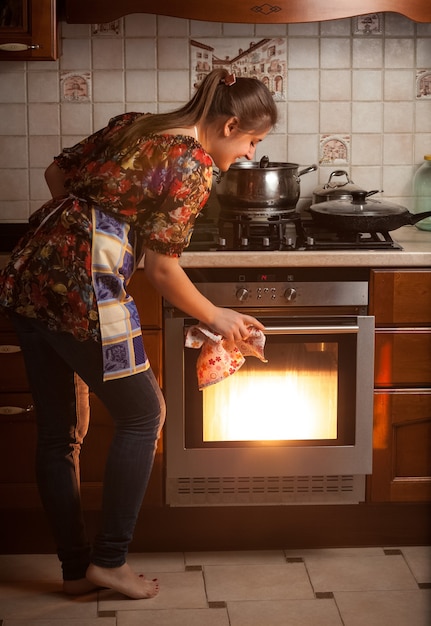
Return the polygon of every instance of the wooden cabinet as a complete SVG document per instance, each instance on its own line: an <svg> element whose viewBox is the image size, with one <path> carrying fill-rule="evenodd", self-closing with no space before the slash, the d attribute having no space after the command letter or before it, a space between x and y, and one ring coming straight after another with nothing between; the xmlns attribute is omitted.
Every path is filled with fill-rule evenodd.
<svg viewBox="0 0 431 626"><path fill-rule="evenodd" d="M40 505L34 474L34 465L36 434L36 425L32 398L30 393L21 351L11 325L5 316L0 316L0 509L39 509ZM112 421L105 407L94 394L90 394L91 417L89 430L82 447L81 458L81 491L85 510L100 510L102 498L102 485L105 461L113 431ZM162 315L161 298L146 280L144 270L138 270L132 280L130 291L135 295L140 313L146 350L158 381L162 384ZM154 468L144 503L149 506L161 505L163 496L163 444L162 439L157 451Z"/></svg>
<svg viewBox="0 0 431 626"><path fill-rule="evenodd" d="M287 23L310 22L338 19L371 13L388 11L400 13L416 21L425 22L431 21L431 5L428 0L356 0L325 0L280 0L276 3L258 2L247 0L220 0L212 4L208 11L208 5L200 0L181 2L174 0L162 0L155 4L152 0L124 0L120 3L113 0L94 0L90 3L86 0L66 0L66 21L70 23L99 23L110 22L132 13L143 13L163 15L203 21L250 23Z"/></svg>
<svg viewBox="0 0 431 626"><path fill-rule="evenodd" d="M1 3L2 9L0 20L0 60L27 60L56 60L59 55L59 39L56 0L8 0Z"/></svg>
<svg viewBox="0 0 431 626"><path fill-rule="evenodd" d="M376 331L374 422L374 446L373 473L370 483L370 499L375 502L417 502L431 500L431 270L404 270L375 270L371 276L371 313L375 315Z"/></svg>

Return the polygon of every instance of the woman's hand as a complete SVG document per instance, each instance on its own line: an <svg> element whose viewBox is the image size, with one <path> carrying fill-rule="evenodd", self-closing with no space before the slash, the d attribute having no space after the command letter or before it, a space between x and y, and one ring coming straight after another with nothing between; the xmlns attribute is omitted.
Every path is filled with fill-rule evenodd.
<svg viewBox="0 0 431 626"><path fill-rule="evenodd" d="M264 326L256 319L249 315L243 314L234 310L220 307L216 307L214 322L207 324L212 330L220 334L228 341L238 341L247 339L249 337L251 328L254 327L260 330L264 331Z"/></svg>

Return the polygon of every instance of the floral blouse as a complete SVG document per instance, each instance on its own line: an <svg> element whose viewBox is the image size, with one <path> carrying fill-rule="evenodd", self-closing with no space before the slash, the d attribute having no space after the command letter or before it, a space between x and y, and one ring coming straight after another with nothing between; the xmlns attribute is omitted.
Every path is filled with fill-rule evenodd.
<svg viewBox="0 0 431 626"><path fill-rule="evenodd" d="M195 219L207 201L212 184L212 163L209 156L195 139L189 136L152 134L140 138L131 150L108 157L100 145L143 114L127 113L113 118L106 127L71 148L66 148L54 160L67 176L65 186L70 195L50 200L29 218L30 228L12 253L9 263L0 276L0 306L28 317L41 319L53 330L70 332L79 340L93 339L100 340L99 300L105 289L97 289L94 278L94 251L95 233L104 222L103 215L109 217L110 229L115 222L122 227L128 252L128 262L114 269L104 266L104 285L110 284L109 273L117 273L126 285L145 246L161 254L178 257L189 243ZM132 297L126 295L128 307ZM95 215L100 216L95 227Z"/></svg>

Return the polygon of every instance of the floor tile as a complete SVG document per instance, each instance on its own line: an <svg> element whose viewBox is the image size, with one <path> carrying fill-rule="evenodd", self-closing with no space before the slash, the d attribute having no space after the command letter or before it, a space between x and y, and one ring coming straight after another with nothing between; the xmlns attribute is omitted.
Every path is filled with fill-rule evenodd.
<svg viewBox="0 0 431 626"><path fill-rule="evenodd" d="M342 557L336 556L324 559L304 556L304 560L315 592L389 590L401 589L410 590L417 589L417 584L402 555L396 556L362 556L358 554L355 558Z"/></svg>
<svg viewBox="0 0 431 626"><path fill-rule="evenodd" d="M64 595L61 590L61 584L54 582L38 582L34 581L26 582L14 582L8 583L2 583L0 587L0 618L7 618L26 619L28 624L37 619L72 619L79 620L97 617L97 592L76 598Z"/></svg>
<svg viewBox="0 0 431 626"><path fill-rule="evenodd" d="M55 619L34 619L30 620L26 619L16 619L12 618L3 621L3 626L117 626L117 621L115 617L97 617L86 619L81 617L80 620L59 618Z"/></svg>
<svg viewBox="0 0 431 626"><path fill-rule="evenodd" d="M130 553L127 558L129 564L135 572L148 574L146 573L150 571L155 574L159 572L185 572L185 561L183 553Z"/></svg>
<svg viewBox="0 0 431 626"><path fill-rule="evenodd" d="M334 600L314 600L297 600L245 602L229 602L227 606L230 620L230 626L343 626Z"/></svg>
<svg viewBox="0 0 431 626"><path fill-rule="evenodd" d="M285 564L285 557L282 550L257 551L249 550L251 551L220 551L198 552L185 552L185 559L186 565L219 565L226 564L233 565L268 564Z"/></svg>
<svg viewBox="0 0 431 626"><path fill-rule="evenodd" d="M384 592L380 591L370 592L335 592L335 599L340 611L344 626L429 626L431 622L431 591L425 590L417 590L415 591L396 591Z"/></svg>
<svg viewBox="0 0 431 626"><path fill-rule="evenodd" d="M160 590L158 595L154 598L139 600L133 600L112 591L107 590L99 592L99 611L135 610L164 609L175 609L208 608L202 571L191 571L180 573L156 573L160 583ZM155 572L151 572L151 578L155 578Z"/></svg>
<svg viewBox="0 0 431 626"><path fill-rule="evenodd" d="M204 574L208 599L210 601L270 600L295 599L305 599L313 597L313 592L303 563L288 563L281 565L252 565L245 567L240 565L204 566Z"/></svg>
<svg viewBox="0 0 431 626"><path fill-rule="evenodd" d="M17 580L26 581L35 580L39 581L44 580L61 580L61 567L57 556L53 554L39 554L37 555L0 555L0 581L10 581Z"/></svg>
<svg viewBox="0 0 431 626"><path fill-rule="evenodd" d="M132 611L119 611L117 614L117 626L230 626L230 624L226 609L164 609L164 610Z"/></svg>
<svg viewBox="0 0 431 626"><path fill-rule="evenodd" d="M367 547L363 548L350 547L346 548L335 548L313 549L288 549L284 550L285 558L297 557L319 559L324 559L326 560L330 557L354 557L359 556L363 557L370 556L384 556L384 549L380 547Z"/></svg>
<svg viewBox="0 0 431 626"><path fill-rule="evenodd" d="M431 546L415 546L411 547L404 547L400 549L405 558L417 582L424 584L428 583L431 584Z"/></svg>

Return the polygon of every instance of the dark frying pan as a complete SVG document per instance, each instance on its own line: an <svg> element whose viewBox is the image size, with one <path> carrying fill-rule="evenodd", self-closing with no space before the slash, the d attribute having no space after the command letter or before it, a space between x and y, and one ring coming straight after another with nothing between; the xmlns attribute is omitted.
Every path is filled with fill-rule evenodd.
<svg viewBox="0 0 431 626"><path fill-rule="evenodd" d="M403 226L415 224L425 218L431 216L431 210L413 215L405 208L399 205L376 199L367 199L367 191L352 191L352 200L334 200L311 205L310 210L313 219L319 224L337 232L369 233L378 232L382 233L397 229Z"/></svg>

